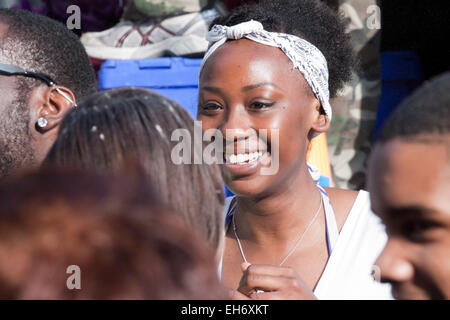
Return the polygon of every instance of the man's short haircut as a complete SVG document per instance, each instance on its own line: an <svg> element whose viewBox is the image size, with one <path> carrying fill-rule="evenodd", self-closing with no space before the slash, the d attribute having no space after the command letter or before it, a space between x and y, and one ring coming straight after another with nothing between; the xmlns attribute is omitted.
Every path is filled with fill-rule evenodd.
<svg viewBox="0 0 450 320"><path fill-rule="evenodd" d="M9 59L10 63L29 71L38 72L48 76L55 81L58 85L65 86L73 92L78 101L96 91L97 87L95 74L85 50L77 36L61 23L44 16L22 10L6 9L0 9L0 23L8 26L7 32L0 40L0 54ZM38 80L20 77L19 83L22 87L31 89L44 83Z"/></svg>
<svg viewBox="0 0 450 320"><path fill-rule="evenodd" d="M448 136L450 133L450 71L430 80L415 91L400 104L386 122L383 127L377 139L377 143L385 143L396 138L408 140L418 140L422 138L429 137Z"/></svg>

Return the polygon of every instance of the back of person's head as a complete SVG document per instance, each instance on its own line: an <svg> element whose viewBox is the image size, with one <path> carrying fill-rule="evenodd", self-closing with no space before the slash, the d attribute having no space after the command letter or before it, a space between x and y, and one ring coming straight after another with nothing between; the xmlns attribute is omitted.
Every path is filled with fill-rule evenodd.
<svg viewBox="0 0 450 320"><path fill-rule="evenodd" d="M259 21L264 27L265 31L285 33L295 35L304 39L316 46L323 54L326 58L329 72L329 82L330 98L335 97L344 84L351 79L351 72L356 63L356 61L351 44L349 35L345 33L345 21L323 2L315 0L261 0L256 3L245 4L236 8L227 17L220 17L211 23L211 27L216 24L231 26L252 20Z"/></svg>
<svg viewBox="0 0 450 320"><path fill-rule="evenodd" d="M377 143L381 144L386 143L396 138L406 140L424 140L428 139L436 141L442 141L446 137L445 142L449 144L450 126L450 71L428 81L409 96L398 106L383 126L377 139Z"/></svg>
<svg viewBox="0 0 450 320"><path fill-rule="evenodd" d="M0 298L5 299L220 299L224 297L218 278L212 250L178 220L177 216L165 209L155 198L153 189L139 172L114 175L104 175L88 171L53 169L39 172L27 173L4 182L0 187Z"/></svg>
<svg viewBox="0 0 450 320"><path fill-rule="evenodd" d="M194 135L194 121L187 111L171 100L145 89L131 88L120 88L95 94L90 97L76 109L67 114L61 125L58 138L44 161L45 165L72 166L97 170L103 172L117 172L130 160L136 161L144 170L148 179L157 187L160 199L178 212L187 224L204 236L213 248L218 248L222 234L223 187L220 171L217 165L199 164L175 164L172 158L172 152L179 141L171 141L173 130L181 130L193 139Z"/></svg>
<svg viewBox="0 0 450 320"><path fill-rule="evenodd" d="M0 62L12 64L26 70L44 74L53 80L58 84L71 90L78 101L95 92L97 88L95 74L85 50L78 37L63 24L50 18L27 11L11 9L0 9L0 24L6 26L4 34L0 33L0 50L2 58L8 60ZM40 80L21 77L20 81L22 89L27 89L21 93L27 95L35 86L44 84Z"/></svg>

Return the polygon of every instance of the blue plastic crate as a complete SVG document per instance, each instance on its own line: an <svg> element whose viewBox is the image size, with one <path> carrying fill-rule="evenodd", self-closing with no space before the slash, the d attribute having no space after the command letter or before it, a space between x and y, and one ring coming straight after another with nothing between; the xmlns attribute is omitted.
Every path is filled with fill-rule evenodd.
<svg viewBox="0 0 450 320"><path fill-rule="evenodd" d="M202 59L197 59L177 57L163 57L138 60L106 60L101 67L98 75L98 79L100 90L110 89L119 87L136 86L150 89L175 101L182 105L195 119L197 112L198 90L198 77Z"/></svg>

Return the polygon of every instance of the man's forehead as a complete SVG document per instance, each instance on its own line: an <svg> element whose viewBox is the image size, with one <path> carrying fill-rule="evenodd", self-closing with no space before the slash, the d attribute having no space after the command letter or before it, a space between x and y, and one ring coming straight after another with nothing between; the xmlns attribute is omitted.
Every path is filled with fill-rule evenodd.
<svg viewBox="0 0 450 320"><path fill-rule="evenodd" d="M10 60L6 55L5 57L5 53L3 45L3 41L7 35L9 26L7 24L0 22L0 63L10 64Z"/></svg>
<svg viewBox="0 0 450 320"><path fill-rule="evenodd" d="M449 174L450 166L448 162L447 151L447 147L442 143L428 143L396 139L380 144L374 149L369 172L369 190L372 194L375 206L379 205L392 207L419 206L434 208L436 204L440 202L446 193L450 195L450 183Z"/></svg>
<svg viewBox="0 0 450 320"><path fill-rule="evenodd" d="M5 37L7 36L9 26L6 23L0 22L0 63L7 64L11 64L11 58L8 51L3 47ZM0 76L0 89L3 89L7 91L11 91L16 89L17 82L16 81L16 77L10 77Z"/></svg>
<svg viewBox="0 0 450 320"><path fill-rule="evenodd" d="M449 142L443 138L429 139L407 139L397 138L377 146L374 150L375 157L377 161L385 162L382 164L392 170L401 171L404 167L408 171L418 172L423 171L438 173L437 169L446 169L445 166L447 164L448 146L445 141ZM439 164L440 168L436 168Z"/></svg>
<svg viewBox="0 0 450 320"><path fill-rule="evenodd" d="M0 41L5 38L8 32L8 30L9 26L7 24L0 22Z"/></svg>

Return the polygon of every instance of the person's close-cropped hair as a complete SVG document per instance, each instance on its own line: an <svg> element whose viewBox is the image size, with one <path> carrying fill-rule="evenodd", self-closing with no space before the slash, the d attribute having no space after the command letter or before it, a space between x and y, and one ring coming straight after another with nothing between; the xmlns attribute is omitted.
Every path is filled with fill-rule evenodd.
<svg viewBox="0 0 450 320"><path fill-rule="evenodd" d="M381 281L391 284L394 297L398 299L430 299L439 300L450 299L450 202L448 196L450 192L450 73L448 72L426 82L405 99L400 104L385 123L378 137L370 158L368 176L368 187L371 197L372 209L381 219L385 225L389 239L375 264L379 267Z"/></svg>
<svg viewBox="0 0 450 320"><path fill-rule="evenodd" d="M60 85L71 89L79 103L85 97L97 91L97 87L95 75L83 46L77 36L61 23L46 17L23 10L0 9L0 24L7 25L5 35L0 38L0 49L2 56L8 59L10 63L28 71L43 73ZM21 78L21 84L22 94L26 95L32 88L43 83L35 79Z"/></svg>
<svg viewBox="0 0 450 320"><path fill-rule="evenodd" d="M187 111L174 102L149 90L134 88L120 88L98 93L90 97L75 110L69 113L62 122L58 138L44 162L45 165L73 166L92 169L102 172L115 172L121 169L128 160L135 160L143 168L146 175L158 188L160 198L182 216L186 223L204 235L213 248L218 248L222 234L223 189L220 171L217 165L197 164L175 164L171 158L173 148L179 141L171 141L172 132L177 129L187 130L194 138L194 121Z"/></svg>
<svg viewBox="0 0 450 320"><path fill-rule="evenodd" d="M138 171L106 175L86 170L48 168L39 172L28 172L4 181L0 186L0 298L5 299L220 299L225 297L219 283L215 266L213 250L158 201L153 188Z"/></svg>
<svg viewBox="0 0 450 320"><path fill-rule="evenodd" d="M450 89L450 73L446 73L436 77L431 81L425 82L423 86L405 99L389 118L383 126L377 139L377 143L382 144L392 140L398 137L405 140L424 139L427 135L432 139L438 139L443 137L450 133L450 95L448 94Z"/></svg>

